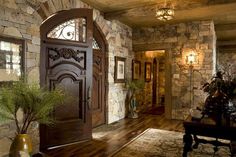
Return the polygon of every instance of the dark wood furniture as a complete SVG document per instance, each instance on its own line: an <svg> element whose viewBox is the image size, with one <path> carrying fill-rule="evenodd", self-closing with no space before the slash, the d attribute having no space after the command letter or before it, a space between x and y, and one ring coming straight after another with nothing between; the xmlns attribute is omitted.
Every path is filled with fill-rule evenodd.
<svg viewBox="0 0 236 157"><path fill-rule="evenodd" d="M231 156L233 157L235 151L233 147L231 147L233 142L234 144L236 140L236 127L230 126L223 126L225 125L219 126L203 121L184 121L183 124L185 131L185 133L183 137L184 147L183 153L183 157L187 157L188 152L193 150L191 149L194 148L196 149L198 147L199 143L209 143L215 146L214 149L216 151L218 150L218 146L227 146L230 148L231 152ZM208 141L209 140L200 139L196 136L203 136L216 138L216 140ZM217 140L218 139L224 139L232 141L229 143L223 143ZM193 141L195 142L193 146Z"/></svg>

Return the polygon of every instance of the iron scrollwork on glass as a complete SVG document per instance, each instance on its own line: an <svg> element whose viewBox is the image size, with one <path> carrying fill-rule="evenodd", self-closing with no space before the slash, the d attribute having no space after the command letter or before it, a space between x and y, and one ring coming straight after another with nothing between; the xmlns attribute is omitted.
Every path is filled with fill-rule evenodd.
<svg viewBox="0 0 236 157"><path fill-rule="evenodd" d="M77 41L82 42L86 42L86 19L84 18L78 18L76 19L72 19L61 24L57 26L47 34L47 38L59 39L66 40Z"/></svg>
<svg viewBox="0 0 236 157"><path fill-rule="evenodd" d="M98 43L95 39L96 38L93 38L92 47L93 49L100 50L101 49Z"/></svg>

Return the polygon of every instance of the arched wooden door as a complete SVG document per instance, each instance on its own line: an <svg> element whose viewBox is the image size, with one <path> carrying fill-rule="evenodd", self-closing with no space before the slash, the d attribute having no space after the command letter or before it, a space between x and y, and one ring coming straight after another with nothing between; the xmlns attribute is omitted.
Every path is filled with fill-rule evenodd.
<svg viewBox="0 0 236 157"><path fill-rule="evenodd" d="M94 23L93 32L93 38L94 36L93 43L93 81L92 100L92 124L93 128L103 124L105 124L106 120L106 87L107 75L106 70L108 69L106 66L106 47L105 40L102 35L101 32L96 24L97 23Z"/></svg>
<svg viewBox="0 0 236 157"><path fill-rule="evenodd" d="M92 86L92 62L93 58L92 51L93 28L92 13L92 9L71 9L73 10L63 11L51 17L42 24L40 28L41 36L41 54L40 77L41 86L45 86L50 90L52 90L59 87L64 89L72 97L62 105L56 108L55 109L52 115L57 122L51 126L40 125L40 149L44 150L51 147L58 146L84 140L91 139L92 135L92 131L90 103L90 98Z"/></svg>

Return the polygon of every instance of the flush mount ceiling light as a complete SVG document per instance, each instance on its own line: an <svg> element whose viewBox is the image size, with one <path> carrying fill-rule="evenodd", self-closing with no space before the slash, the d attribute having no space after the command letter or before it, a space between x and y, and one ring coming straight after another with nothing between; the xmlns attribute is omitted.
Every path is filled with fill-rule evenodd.
<svg viewBox="0 0 236 157"><path fill-rule="evenodd" d="M174 10L173 7L167 7L166 2L165 0L165 4L164 7L161 8L157 8L156 11L156 15L157 19L162 20L160 21L165 21L173 19L174 14Z"/></svg>

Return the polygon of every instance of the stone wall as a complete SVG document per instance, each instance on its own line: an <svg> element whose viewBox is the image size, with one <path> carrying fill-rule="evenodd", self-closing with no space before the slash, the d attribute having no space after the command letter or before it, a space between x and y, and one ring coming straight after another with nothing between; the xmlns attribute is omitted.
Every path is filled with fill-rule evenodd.
<svg viewBox="0 0 236 157"><path fill-rule="evenodd" d="M152 79L148 82L145 81L145 62L147 62L151 63L151 67L152 65L153 60L152 58L145 55L145 52L136 52L135 54L135 58L136 60L141 62L141 74L140 79L142 79L145 83L145 87L143 91L139 93L141 94L137 96L136 97L138 103L138 107L137 105L139 111L144 111L148 109L152 104ZM151 74L151 78L153 77Z"/></svg>
<svg viewBox="0 0 236 157"><path fill-rule="evenodd" d="M9 1L4 1L0 5L0 35L3 36L8 36L10 37L24 39L26 42L26 52L25 57L26 61L25 66L25 71L28 76L30 81L35 82L39 82L39 74L38 70L39 64L40 40L39 35L39 26L42 20L37 16L37 13L34 13L32 8L28 6L22 1L20 1L16 2L12 0L7 0Z"/></svg>
<svg viewBox="0 0 236 157"><path fill-rule="evenodd" d="M54 1L56 0L47 0L49 1L41 0L36 1L26 0L7 0L0 3L0 35L14 37L24 39L26 43L25 67L29 82L39 82L40 40L40 33L39 29L41 22L51 15L58 11L71 9L72 8L92 8L79 0L72 0L68 1L62 0ZM127 65L126 68L127 73L126 76L131 78L131 61L133 57L132 46L132 29L118 21L106 21L99 11L94 9L93 16L94 19L102 31L108 43L108 50L107 54L109 66L108 73L108 88L107 111L107 122L111 123L125 117L125 103L126 91L124 88L124 83L114 83L114 56L118 56L125 57ZM8 155L9 147L11 142L8 137L13 137L15 128L13 123L9 122L9 123L0 125L0 156ZM34 152L38 151L39 138L38 131L38 125L34 125L30 131L33 137L34 148Z"/></svg>
<svg viewBox="0 0 236 157"><path fill-rule="evenodd" d="M126 78L131 78L131 63L134 55L132 49L132 29L129 27L115 20L113 21L109 21L105 20L103 16L101 16L99 11L95 10L94 13L95 20L101 29L105 36L108 44L108 61L109 65L108 72L108 94L107 105L108 109L107 113L108 117L108 123L111 123L124 118L126 115L125 116L126 111L125 100L127 91L125 89L125 84L123 83L114 83L114 74L115 56L118 56L126 58Z"/></svg>
<svg viewBox="0 0 236 157"><path fill-rule="evenodd" d="M218 60L217 65L217 69L225 73L227 75L224 75L224 76L226 80L236 78L236 63L235 65L236 57L236 48L226 49L222 49L220 48L218 52L219 52L217 56ZM230 78L227 77L229 76Z"/></svg>
<svg viewBox="0 0 236 157"><path fill-rule="evenodd" d="M144 50L153 50L164 49L168 54L170 62L168 66L170 66L170 71L166 71L167 75L171 77L170 79L166 78L168 87L165 88L171 88L172 93L165 93L170 94L171 104L165 104L170 106L166 109L171 111L172 118L179 119L185 119L189 114L189 109L194 108L198 105L202 105L204 100L204 93L200 89L201 86L205 81L210 79L214 71L214 67L213 62L215 59L215 33L214 26L213 22L209 21L195 21L197 22L183 23L172 25L167 25L156 27L135 29L133 32L133 48L135 51ZM192 84L194 84L194 89L192 93L195 95L191 99L194 100L194 104L190 105L190 76L189 66L185 62L186 56L193 50L196 52L198 57L198 63L194 67L193 77Z"/></svg>
<svg viewBox="0 0 236 157"><path fill-rule="evenodd" d="M25 66L25 72L28 77L28 82L34 82L39 83L39 63L40 45L39 30L39 26L42 20L34 12L32 8L28 6L22 1L17 1L10 0L6 1L2 1L0 5L0 36L6 36L14 38L24 39L26 42L25 61L26 59ZM11 142L10 138L14 137L16 129L14 123L11 122L0 125L0 156L8 156L8 154ZM38 125L33 125L29 132L32 138L34 137L32 142L34 143L34 151L36 152L38 149L39 138L38 131Z"/></svg>

